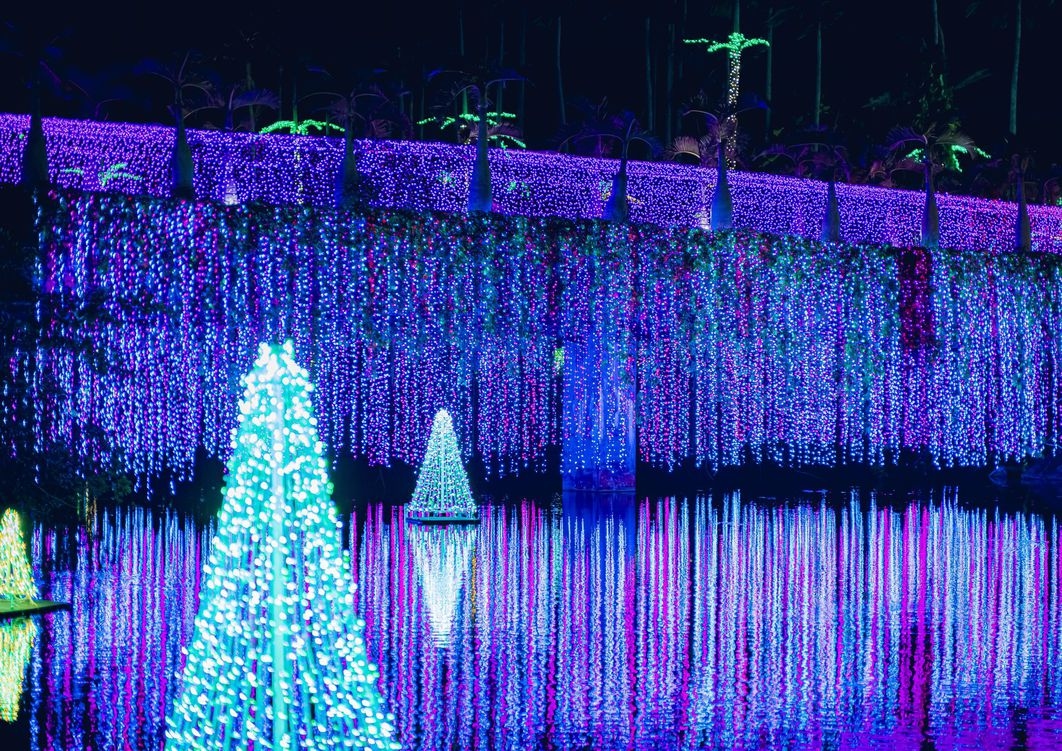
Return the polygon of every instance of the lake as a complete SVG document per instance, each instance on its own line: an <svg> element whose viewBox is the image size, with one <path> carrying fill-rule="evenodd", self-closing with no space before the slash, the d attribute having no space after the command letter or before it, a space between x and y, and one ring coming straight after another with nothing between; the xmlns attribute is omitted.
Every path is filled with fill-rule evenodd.
<svg viewBox="0 0 1062 751"><path fill-rule="evenodd" d="M486 503L478 526L423 528L405 523L401 505L355 504L344 525L370 657L381 670L380 688L405 749L910 748L1062 748L1062 558L1058 525L1050 514L969 503L959 490L949 488L904 495L852 490L766 499L735 491L688 498L562 497ZM177 691L182 647L190 635L213 528L170 510L120 509L93 513L80 528L36 526L31 547L42 596L72 602L71 610L0 623L0 740L4 749L161 749L167 711Z"/></svg>

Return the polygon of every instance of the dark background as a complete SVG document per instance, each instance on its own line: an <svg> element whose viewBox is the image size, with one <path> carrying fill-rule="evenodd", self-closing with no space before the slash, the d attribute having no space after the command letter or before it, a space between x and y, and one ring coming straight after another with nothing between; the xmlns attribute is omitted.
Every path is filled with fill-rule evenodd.
<svg viewBox="0 0 1062 751"><path fill-rule="evenodd" d="M18 35L65 33L59 43L66 66L102 92L101 81L122 82L121 100L97 109L79 96L44 98L44 114L119 120L168 122L166 86L131 71L141 58L173 59L189 49L199 50L234 77L251 61L256 85L290 94L290 74L310 64L324 67L348 84L367 68L379 67L409 90L415 118L426 71L458 62L459 16L464 18L465 63L498 59L501 27L505 28L504 65L521 69L528 79L524 128L530 148L554 148L560 120L555 64L557 18L563 19L561 58L569 122L578 117L574 102L581 97L595 103L607 96L610 111L630 109L646 124L646 17L650 19L650 51L657 101L655 133L665 139L668 23L674 23L676 37L725 38L732 29L733 3L664 1L634 6L603 1L562 3L552 0L531 4L446 0L436 3L228 3L188 0L176 3L11 3L0 14ZM741 2L741 30L748 36L766 37L769 12L786 9L775 31L773 125L782 131L767 138L763 110L742 114L742 127L752 140L752 152L809 124L814 94L816 19L823 15L823 124L845 134L853 161L865 158L894 125L927 126L918 120L918 99L925 86L930 63L941 56L933 47L932 0L881 2L755 2ZM954 93L960 128L996 157L1017 150L1034 155L1034 168L1045 172L1062 159L1056 135L1062 132L1062 115L1057 86L1062 6L1047 0L1023 0L1017 138L1007 134L1017 0L939 0L938 11L945 44L947 78L953 85L982 68L986 77ZM675 58L671 136L680 132L678 112L682 102L702 88L711 103L722 103L726 86L726 56L679 42ZM0 59L0 111L26 112L29 105L20 60L7 54ZM767 55L761 46L743 57L742 93L763 95ZM304 73L299 94L318 84L313 75ZM889 103L871 110L866 103L887 94ZM251 48L240 42L241 34L257 34ZM518 64L522 37L526 48L526 63ZM429 88L424 101L431 105L437 93ZM432 129L425 137L444 137Z"/></svg>

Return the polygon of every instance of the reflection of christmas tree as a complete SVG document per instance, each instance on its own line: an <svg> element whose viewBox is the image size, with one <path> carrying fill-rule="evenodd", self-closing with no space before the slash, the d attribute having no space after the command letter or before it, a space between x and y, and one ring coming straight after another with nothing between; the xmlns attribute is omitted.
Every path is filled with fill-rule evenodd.
<svg viewBox="0 0 1062 751"><path fill-rule="evenodd" d="M200 592L200 604L184 668L182 688L169 719L166 747L185 749L394 749L392 718L384 712L377 686L377 668L368 662L361 621L354 614L354 586L333 505L325 461L312 414L308 374L294 362L290 341L281 348L263 346L255 368L247 377L218 526Z"/></svg>
<svg viewBox="0 0 1062 751"><path fill-rule="evenodd" d="M406 517L414 521L462 521L475 520L477 516L476 504L471 494L467 476L463 467L450 414L445 410L439 410L435 416L424 460L420 468L414 493Z"/></svg>
<svg viewBox="0 0 1062 751"><path fill-rule="evenodd" d="M37 598L37 590L33 577L21 529L21 519L19 513L12 509L7 509L0 521L0 598L22 600L31 600Z"/></svg>
<svg viewBox="0 0 1062 751"><path fill-rule="evenodd" d="M31 618L21 617L0 623L0 721L13 722L17 720L25 673L37 634L37 626Z"/></svg>
<svg viewBox="0 0 1062 751"><path fill-rule="evenodd" d="M421 585L434 637L441 646L449 643L461 589L468 572L475 541L475 530L467 527L440 526L426 527L417 525L409 527L407 534L414 563Z"/></svg>

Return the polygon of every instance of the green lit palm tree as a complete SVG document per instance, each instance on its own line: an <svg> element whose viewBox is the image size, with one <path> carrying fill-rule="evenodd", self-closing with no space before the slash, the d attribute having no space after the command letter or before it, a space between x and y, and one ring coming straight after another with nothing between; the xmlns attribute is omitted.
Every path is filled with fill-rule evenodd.
<svg viewBox="0 0 1062 751"><path fill-rule="evenodd" d="M733 31L726 41L716 41L703 38L682 40L687 44L701 44L706 45L706 52L711 53L726 51L728 59L728 85L726 106L731 113L728 117L732 120L731 129L736 135L737 127L736 114L738 107L740 87L741 57L744 51L752 47L768 45L767 39L757 38L748 38L738 31ZM732 168L736 167L736 154L728 152L727 157L728 166ZM729 150L734 148L734 141L730 140Z"/></svg>

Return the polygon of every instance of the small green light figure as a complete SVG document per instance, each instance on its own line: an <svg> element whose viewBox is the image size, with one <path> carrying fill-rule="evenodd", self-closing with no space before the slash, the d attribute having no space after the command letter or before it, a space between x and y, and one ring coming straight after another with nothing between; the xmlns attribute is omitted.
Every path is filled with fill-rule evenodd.
<svg viewBox="0 0 1062 751"><path fill-rule="evenodd" d="M425 457L418 473L417 482L411 502L406 513L406 519L415 522L478 522L477 507L471 493L467 476L463 467L451 416L444 408L435 415Z"/></svg>

